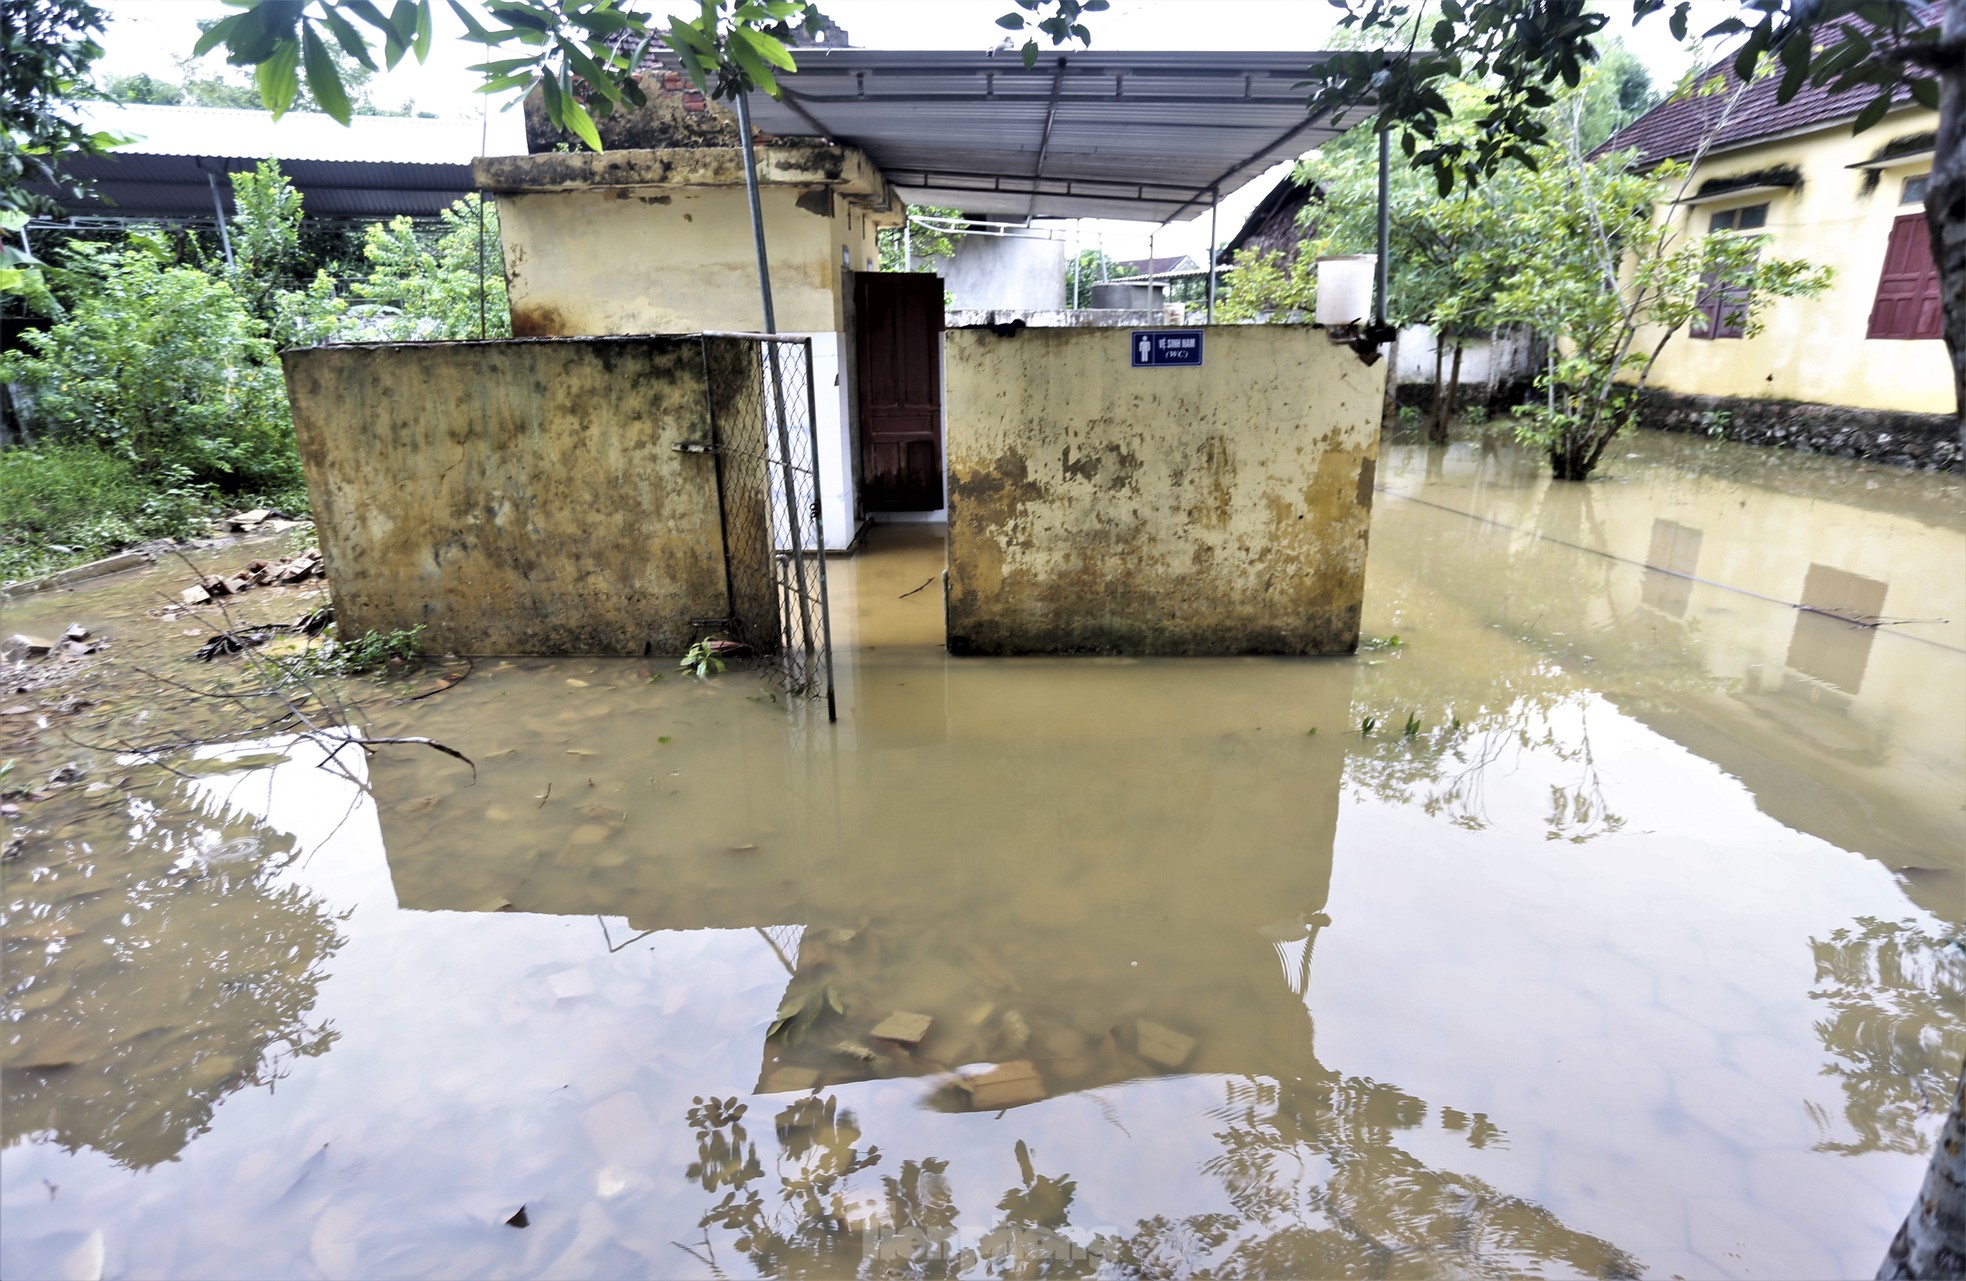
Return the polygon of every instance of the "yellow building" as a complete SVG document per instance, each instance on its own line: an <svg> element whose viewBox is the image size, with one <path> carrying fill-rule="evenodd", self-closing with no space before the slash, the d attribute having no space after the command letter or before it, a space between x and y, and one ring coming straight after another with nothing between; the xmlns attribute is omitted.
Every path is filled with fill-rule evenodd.
<svg viewBox="0 0 1966 1281"><path fill-rule="evenodd" d="M1933 159L1937 114L1905 100L1870 131L1853 135L1851 123L1869 99L1863 92L1834 95L1808 86L1787 104L1775 103L1778 76L1763 76L1736 95L1737 81L1726 71L1727 91L1664 103L1619 132L1606 149L1634 149L1645 167L1673 158L1694 163L1683 190L1668 193L1659 213L1690 235L1732 231L1768 235L1772 254L1803 259L1834 272L1829 290L1813 298L1756 300L1757 335L1746 337L1735 297L1711 290L1705 317L1669 342L1651 374L1644 417L1648 424L1686 430L1725 424L1730 435L1931 465L1957 458L1959 431L1952 370L1940 327L1941 308L1923 201Z"/></svg>

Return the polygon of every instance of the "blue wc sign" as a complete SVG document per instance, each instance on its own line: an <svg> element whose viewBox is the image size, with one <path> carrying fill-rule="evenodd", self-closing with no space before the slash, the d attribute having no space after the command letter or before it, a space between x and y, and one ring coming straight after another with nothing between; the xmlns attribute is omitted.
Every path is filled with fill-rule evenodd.
<svg viewBox="0 0 1966 1281"><path fill-rule="evenodd" d="M1136 330L1131 333L1131 366L1135 368L1182 366L1199 367L1203 362L1203 331L1199 329L1177 329L1173 330Z"/></svg>

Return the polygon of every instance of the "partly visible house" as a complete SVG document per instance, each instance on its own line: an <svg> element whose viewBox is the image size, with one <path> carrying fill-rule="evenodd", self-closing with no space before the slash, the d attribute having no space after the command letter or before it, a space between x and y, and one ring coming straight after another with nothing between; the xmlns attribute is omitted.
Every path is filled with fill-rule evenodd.
<svg viewBox="0 0 1966 1281"><path fill-rule="evenodd" d="M1937 114L1904 98L1872 130L1853 135L1851 124L1870 96L1807 86L1785 105L1775 102L1779 76L1761 76L1743 89L1729 66L1718 72L1720 90L1666 101L1619 132L1605 150L1635 149L1642 167L1677 159L1694 163L1682 190L1669 191L1661 213L1688 234L1751 232L1771 237L1770 252L1833 269L1829 291L1816 297L1758 301L1760 333L1749 338L1727 290L1711 289L1694 332L1671 341L1653 370L1642 419L1649 425L1684 430L1724 430L1730 437L1940 466L1959 457L1959 419L1949 358L1941 335L1939 290L1923 202L1933 159Z"/></svg>

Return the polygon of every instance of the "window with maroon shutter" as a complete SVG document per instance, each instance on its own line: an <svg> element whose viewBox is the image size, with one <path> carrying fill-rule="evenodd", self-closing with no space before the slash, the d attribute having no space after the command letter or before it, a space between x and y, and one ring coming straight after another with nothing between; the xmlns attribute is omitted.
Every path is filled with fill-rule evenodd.
<svg viewBox="0 0 1966 1281"><path fill-rule="evenodd" d="M1936 265L1931 251L1927 220L1923 212L1900 216L1893 223L1866 337L1874 339L1935 339L1941 337L1941 314Z"/></svg>
<svg viewBox="0 0 1966 1281"><path fill-rule="evenodd" d="M1709 339L1744 338L1749 302L1749 291L1746 287L1723 283L1716 272L1708 272L1702 275L1701 289L1696 302L1697 314L1690 330L1691 337Z"/></svg>

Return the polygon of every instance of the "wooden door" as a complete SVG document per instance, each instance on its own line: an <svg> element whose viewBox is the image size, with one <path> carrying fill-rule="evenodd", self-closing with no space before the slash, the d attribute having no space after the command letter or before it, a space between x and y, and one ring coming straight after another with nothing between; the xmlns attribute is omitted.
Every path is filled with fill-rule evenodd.
<svg viewBox="0 0 1966 1281"><path fill-rule="evenodd" d="M934 511L943 505L943 466L940 445L941 403L940 364L944 287L941 277L926 273L858 273L854 285L857 390L861 438L861 490L863 511Z"/></svg>

